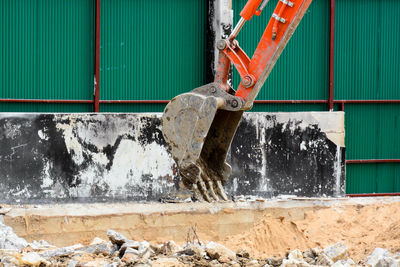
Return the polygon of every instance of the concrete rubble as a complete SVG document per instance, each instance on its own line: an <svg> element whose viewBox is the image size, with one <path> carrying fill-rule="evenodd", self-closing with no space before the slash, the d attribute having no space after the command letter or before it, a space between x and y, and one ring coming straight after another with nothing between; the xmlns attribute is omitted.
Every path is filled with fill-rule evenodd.
<svg viewBox="0 0 400 267"><path fill-rule="evenodd" d="M154 266L158 267L165 266L183 267L188 266L209 266L224 267L228 266L241 267L298 267L321 266L346 267L364 266L377 267L389 267L400 266L400 254L391 254L387 249L377 248L362 261L355 263L349 256L346 246L342 241L322 249L318 247L302 251L297 249L287 252L286 257L282 258L277 257L271 258L256 259L251 257L251 253L242 249L235 252L221 244L211 241L206 244L197 239L188 240L186 244L181 247L172 240L159 244L151 244L146 241L131 240L115 230L107 230L108 241L96 237L87 247L81 244L58 248L42 240L29 243L15 234L10 227L0 223L0 231L1 235L0 242L0 266L64 266L68 267L89 266L102 266L107 267L128 266L145 267Z"/></svg>

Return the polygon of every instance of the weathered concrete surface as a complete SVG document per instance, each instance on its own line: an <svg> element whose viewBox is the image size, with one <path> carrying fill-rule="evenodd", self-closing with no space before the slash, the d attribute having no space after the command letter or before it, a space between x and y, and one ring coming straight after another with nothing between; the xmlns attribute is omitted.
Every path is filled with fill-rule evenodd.
<svg viewBox="0 0 400 267"><path fill-rule="evenodd" d="M16 234L30 242L43 239L57 246L63 246L72 245L77 243L88 244L96 237L107 239L107 229L113 229L121 233L128 238L136 240L146 240L150 242L161 242L172 240L182 243L186 241L188 229L193 226L197 226L197 233L202 241L211 240L218 242L229 236L242 233L252 228L254 224L266 215L271 215L271 218L284 218L288 221L304 220L305 212L332 207L337 208L339 211L348 206L358 209L363 206L370 205L400 202L400 197L383 198L309 198L275 199L262 202L257 201L249 202L201 203L186 203L172 204L150 203L143 204L135 203L93 204L66 204L14 206L4 217L5 224L12 226Z"/></svg>
<svg viewBox="0 0 400 267"><path fill-rule="evenodd" d="M40 114L0 113L0 202L7 203L101 202L134 200L138 201L152 201L178 194L183 194L182 188L175 164L167 150L166 145L161 133L160 120L161 114ZM345 165L344 160L344 112L300 112L298 113L246 113L240 124L227 159L233 166L233 176L225 186L229 195L254 195L269 197L281 194L289 194L301 196L339 196L344 194Z"/></svg>

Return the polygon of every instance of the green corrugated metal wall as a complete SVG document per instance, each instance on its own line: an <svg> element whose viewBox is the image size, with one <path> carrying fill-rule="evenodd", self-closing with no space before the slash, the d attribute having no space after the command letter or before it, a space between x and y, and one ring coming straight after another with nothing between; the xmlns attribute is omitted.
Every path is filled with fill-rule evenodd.
<svg viewBox="0 0 400 267"><path fill-rule="evenodd" d="M90 0L71 0L67 1L41 0L0 0L0 98L49 99L93 99L93 80L94 66L93 62L94 52L94 2ZM90 112L93 106L76 104L72 105L50 104L20 104L0 103L0 111L43 112L58 112L62 111L77 112Z"/></svg>
<svg viewBox="0 0 400 267"><path fill-rule="evenodd" d="M400 1L394 0L337 0L336 8L335 47L335 99L400 99ZM400 104L347 104L345 108L346 114L346 133L347 159L400 159ZM347 164L347 193L394 192L400 192L400 163L382 163L380 164Z"/></svg>
<svg viewBox="0 0 400 267"><path fill-rule="evenodd" d="M116 1L102 0L101 36L100 99L170 99L175 95L189 90L206 82L206 46L207 0L120 0ZM69 99L93 99L94 48L94 0L0 0L0 98ZM336 0L335 55L335 99L400 99L400 0ZM329 0L314 0L257 99L328 99L329 4ZM399 126L400 104L346 104L346 139L347 159L371 159L400 158ZM347 166L347 193L400 192L400 164L353 164ZM271 0L261 17L256 17L245 26L239 37L240 45L251 55L277 1ZM92 112L92 104L32 104L0 103L0 111L67 112ZM162 111L164 104L101 104L101 112L125 112ZM253 111L294 111L327 110L327 105L319 104L274 105L256 104ZM236 22L239 12L247 0L232 0ZM234 84L238 85L238 75L234 72Z"/></svg>
<svg viewBox="0 0 400 267"><path fill-rule="evenodd" d="M102 0L101 39L100 98L110 100L130 100L134 99L157 100L168 100L181 93L188 91L205 83L206 55L207 1L203 0L134 0L122 0L118 1L110 0ZM114 112L163 111L164 105L136 105L105 104L100 106L102 112Z"/></svg>

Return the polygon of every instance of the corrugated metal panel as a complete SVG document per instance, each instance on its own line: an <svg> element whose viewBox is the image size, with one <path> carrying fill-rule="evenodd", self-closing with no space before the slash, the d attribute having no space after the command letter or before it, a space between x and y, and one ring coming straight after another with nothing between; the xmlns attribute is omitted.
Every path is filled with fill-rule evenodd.
<svg viewBox="0 0 400 267"><path fill-rule="evenodd" d="M176 95L193 89L206 83L206 54L207 0L151 0L123 0L119 1L103 0L102 5L101 31L100 90L101 99L171 99ZM154 106L137 104L118 107L114 105L101 105L101 111L155 111Z"/></svg>
<svg viewBox="0 0 400 267"><path fill-rule="evenodd" d="M262 89L257 99L328 99L328 67L329 35L329 1L325 0L314 0L308 10L274 68ZM268 22L276 5L278 0L274 0L269 2L267 6L260 17L255 17L248 23L243 28L238 37L238 41L247 54L251 57ZM247 0L233 0L234 18L235 24L239 19L239 15ZM241 78L234 70L234 84L236 88ZM294 109L302 107L297 105Z"/></svg>
<svg viewBox="0 0 400 267"><path fill-rule="evenodd" d="M346 193L350 194L355 193L381 193L400 192L400 165L397 163L383 163L381 164L351 164L347 165L346 170Z"/></svg>
<svg viewBox="0 0 400 267"><path fill-rule="evenodd" d="M396 104L348 104L346 107L346 152L347 159L394 159L400 157L400 144L399 140L400 132L400 105ZM381 163L377 164L347 164L346 187L347 193L395 192L400 192L400 165L395 163L391 164L387 163Z"/></svg>
<svg viewBox="0 0 400 267"><path fill-rule="evenodd" d="M398 48L400 44L400 2L392 0L354 0L350 1L342 0L336 0L335 55L335 99L400 99L400 52ZM400 158L400 144L399 140L400 132L400 106L396 104L347 104L346 109L346 143L347 159L389 159ZM346 179L347 193L394 192L400 192L400 164L374 164L348 165Z"/></svg>
<svg viewBox="0 0 400 267"><path fill-rule="evenodd" d="M350 1L344 0L336 0L335 49L335 99L400 99L400 52L399 48L400 44L400 1L394 0L354 0Z"/></svg>
<svg viewBox="0 0 400 267"><path fill-rule="evenodd" d="M0 4L0 60L0 98L75 99L91 99L93 95L93 50L94 22L93 18L94 0L72 0L68 1L60 0L36 0L12 1L2 0ZM1 111L57 111L51 105L25 104L0 104ZM65 106L64 111L73 111L80 106Z"/></svg>
<svg viewBox="0 0 400 267"><path fill-rule="evenodd" d="M400 105L396 104L348 104L346 107L346 143L349 148L347 154L347 159L372 159L399 158L400 152L400 144L399 140L400 134Z"/></svg>
<svg viewBox="0 0 400 267"><path fill-rule="evenodd" d="M44 103L0 103L0 112L49 112L53 113L54 112L58 113L79 112L93 112L93 104L74 104Z"/></svg>

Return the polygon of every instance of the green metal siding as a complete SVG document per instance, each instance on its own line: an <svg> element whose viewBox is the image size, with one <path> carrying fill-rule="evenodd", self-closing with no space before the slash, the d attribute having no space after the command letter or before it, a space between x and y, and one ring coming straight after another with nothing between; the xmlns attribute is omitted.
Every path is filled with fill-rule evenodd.
<svg viewBox="0 0 400 267"><path fill-rule="evenodd" d="M193 89L206 83L206 54L207 0L134 0L122 0L118 1L102 0L101 30L100 91L100 99L129 100L170 100L176 95ZM117 111L126 112L159 111L163 110L164 105L124 105L122 106L106 104L100 106L102 112L113 112Z"/></svg>
<svg viewBox="0 0 400 267"><path fill-rule="evenodd" d="M400 1L394 0L354 0L350 1L344 0L336 0L335 47L335 99L400 99L400 52L399 48L400 44Z"/></svg>
<svg viewBox="0 0 400 267"><path fill-rule="evenodd" d="M328 55L329 47L329 1L325 0L314 0L299 25L296 31L293 35L260 92L257 99L321 99L326 100L328 97L328 66L329 59ZM254 16L252 20L245 24L238 37L239 43L249 56L251 57L272 14L278 0L272 0L267 5L260 17ZM238 22L240 12L246 3L246 0L233 0L234 19L234 23ZM240 81L240 77L236 71L234 71L234 85L236 89ZM297 109L301 110L301 106L297 105ZM263 105L267 110L269 105Z"/></svg>
<svg viewBox="0 0 400 267"><path fill-rule="evenodd" d="M20 0L16 1L0 0L0 7L0 74L0 98L47 99L93 99L93 90L94 56L93 52L94 28L94 1L90 0ZM18 111L31 112L91 111L91 104L85 105L75 104L71 105L19 103L21 104L0 103L0 111Z"/></svg>
<svg viewBox="0 0 400 267"><path fill-rule="evenodd" d="M400 99L400 33L400 1L392 0L351 0L336 0L335 31L335 99ZM346 143L347 159L400 159L400 104L346 104ZM346 185L347 193L400 192L400 163L380 163L378 164L347 164Z"/></svg>

